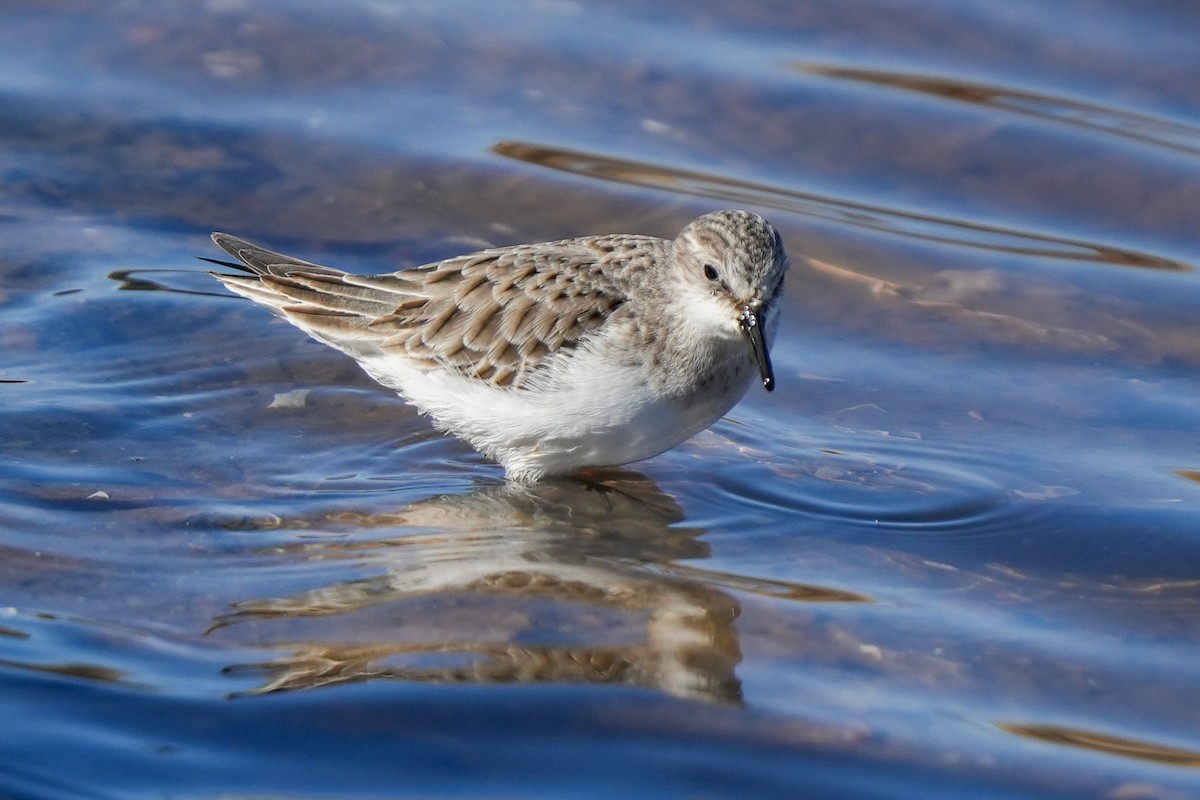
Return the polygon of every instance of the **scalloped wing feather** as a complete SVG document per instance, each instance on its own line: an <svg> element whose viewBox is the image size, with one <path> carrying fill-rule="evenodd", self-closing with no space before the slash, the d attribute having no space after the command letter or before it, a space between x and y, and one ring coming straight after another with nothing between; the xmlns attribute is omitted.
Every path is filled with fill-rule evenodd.
<svg viewBox="0 0 1200 800"><path fill-rule="evenodd" d="M626 295L618 284L626 267L639 266L627 256L636 251L641 259L668 246L664 240L638 236L603 236L487 250L406 271L372 276L354 275L279 254L228 235L214 233L214 241L246 266L253 276L216 275L232 289L276 311L315 336L353 354L372 352L402 356L412 364L430 369L450 367L465 375L498 387L521 388L558 353L574 349L624 303Z"/></svg>

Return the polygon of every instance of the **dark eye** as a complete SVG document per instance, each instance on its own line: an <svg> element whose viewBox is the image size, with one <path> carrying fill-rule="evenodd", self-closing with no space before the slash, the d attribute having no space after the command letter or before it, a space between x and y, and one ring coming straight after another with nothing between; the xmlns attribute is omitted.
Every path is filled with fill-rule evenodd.
<svg viewBox="0 0 1200 800"><path fill-rule="evenodd" d="M720 274L716 266L710 263L704 265L703 271L705 276L708 280L714 281L719 280Z"/></svg>

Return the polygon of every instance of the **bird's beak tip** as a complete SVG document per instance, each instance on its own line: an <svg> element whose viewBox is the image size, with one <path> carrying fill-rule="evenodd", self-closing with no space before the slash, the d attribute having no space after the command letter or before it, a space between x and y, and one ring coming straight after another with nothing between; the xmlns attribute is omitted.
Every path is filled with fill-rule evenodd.
<svg viewBox="0 0 1200 800"><path fill-rule="evenodd" d="M742 330L749 341L753 355L759 368L764 390L773 392L775 380L769 354L764 337L761 312L752 310L747 306L742 312L740 319Z"/></svg>

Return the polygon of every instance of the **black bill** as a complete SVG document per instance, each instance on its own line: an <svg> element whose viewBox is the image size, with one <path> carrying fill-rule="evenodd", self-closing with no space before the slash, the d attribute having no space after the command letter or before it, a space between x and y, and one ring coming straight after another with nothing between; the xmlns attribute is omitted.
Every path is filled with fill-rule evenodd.
<svg viewBox="0 0 1200 800"><path fill-rule="evenodd" d="M742 333L748 338L754 356L759 368L764 389L770 392L774 387L774 377L769 355L764 338L761 312L755 312L747 307L742 310L739 321Z"/></svg>

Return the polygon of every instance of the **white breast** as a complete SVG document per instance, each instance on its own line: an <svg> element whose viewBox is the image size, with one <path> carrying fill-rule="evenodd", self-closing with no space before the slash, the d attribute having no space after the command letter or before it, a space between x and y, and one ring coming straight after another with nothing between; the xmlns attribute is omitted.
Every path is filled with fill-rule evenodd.
<svg viewBox="0 0 1200 800"><path fill-rule="evenodd" d="M420 370L398 357L367 358L360 362L373 378L403 395L442 428L461 437L505 467L511 477L520 479L572 472L582 467L617 465L645 459L669 449L714 423L739 400L747 388L751 370L736 368L721 385L690 397L667 397L654 390L646 365L618 364L588 349L579 349L573 357L564 359L545 381L528 389L499 388L449 372Z"/></svg>

